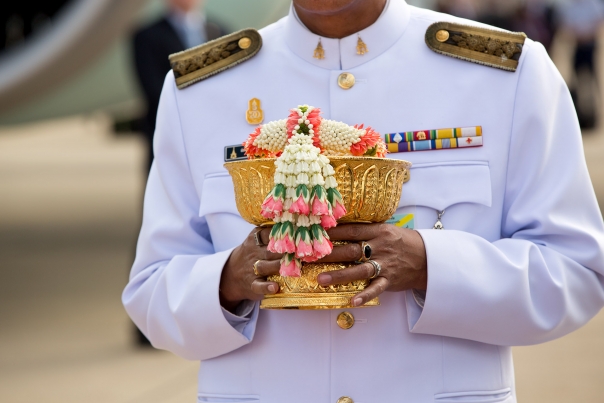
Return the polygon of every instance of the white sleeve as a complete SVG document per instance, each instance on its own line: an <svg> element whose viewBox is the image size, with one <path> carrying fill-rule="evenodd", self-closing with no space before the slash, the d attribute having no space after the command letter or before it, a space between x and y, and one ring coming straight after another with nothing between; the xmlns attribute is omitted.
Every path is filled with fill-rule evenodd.
<svg viewBox="0 0 604 403"><path fill-rule="evenodd" d="M576 113L566 85L541 44L527 41L516 97L502 220L502 238L492 243L474 234L450 230L419 230L426 246L428 263L428 287L423 311L407 292L407 302L410 330L414 333L439 335L472 340L497 345L527 345L545 342L566 335L583 325L599 312L604 304L604 226L587 170Z"/></svg>
<svg viewBox="0 0 604 403"><path fill-rule="evenodd" d="M234 313L232 313L224 308L222 308L223 314L230 325L249 339L251 339L251 334L249 333L254 330L252 326L247 326L251 319L252 315L256 313L255 311L259 308L259 304L252 301L246 300L241 303L236 309Z"/></svg>
<svg viewBox="0 0 604 403"><path fill-rule="evenodd" d="M159 107L154 144L156 158L149 176L145 197L143 222L137 247L137 255L131 273L129 283L123 293L122 299L128 314L155 347L168 350L187 359L196 360L206 360L227 353L248 344L253 336L259 309L254 309L249 319L226 318L219 301L219 286L222 270L232 250L215 253L206 220L198 214L200 202L190 171L184 144L173 75L169 73L164 84Z"/></svg>

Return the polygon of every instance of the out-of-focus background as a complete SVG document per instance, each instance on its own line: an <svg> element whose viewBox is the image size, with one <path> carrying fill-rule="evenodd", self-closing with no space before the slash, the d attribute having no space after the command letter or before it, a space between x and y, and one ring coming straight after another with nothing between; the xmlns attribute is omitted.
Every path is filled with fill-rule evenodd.
<svg viewBox="0 0 604 403"><path fill-rule="evenodd" d="M51 402L72 403L184 402L195 400L197 363L185 361L166 352L144 347L121 306L120 297L132 261L141 212L141 202L149 159L149 146L156 85L149 72L155 68L163 75L167 70L166 54L247 26L260 28L287 14L290 0L207 0L109 0L25 1L0 4L0 402ZM542 1L538 0L417 0L408 2L525 33L545 44L572 91L583 129L586 157L599 200L604 200L604 131L600 117L604 107L600 95L603 0ZM565 338L543 345L515 349L518 394L521 402L568 402L599 403L604 401L604 313L582 329Z"/></svg>

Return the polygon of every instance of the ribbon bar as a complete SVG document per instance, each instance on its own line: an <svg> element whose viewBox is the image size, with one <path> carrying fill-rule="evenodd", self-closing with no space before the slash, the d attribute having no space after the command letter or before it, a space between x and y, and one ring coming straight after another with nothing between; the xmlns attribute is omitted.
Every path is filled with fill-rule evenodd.
<svg viewBox="0 0 604 403"><path fill-rule="evenodd" d="M466 138L458 138L442 139L419 141L392 143L387 143L388 151L392 153L408 152L419 151L460 148L479 147L483 145L483 141L482 137L468 137Z"/></svg>
<svg viewBox="0 0 604 403"><path fill-rule="evenodd" d="M409 132L394 133L386 134L385 139L386 144L395 144L416 142L434 140L454 139L480 137L482 136L482 127L478 125L477 127L455 128ZM447 147L451 149L456 147Z"/></svg>

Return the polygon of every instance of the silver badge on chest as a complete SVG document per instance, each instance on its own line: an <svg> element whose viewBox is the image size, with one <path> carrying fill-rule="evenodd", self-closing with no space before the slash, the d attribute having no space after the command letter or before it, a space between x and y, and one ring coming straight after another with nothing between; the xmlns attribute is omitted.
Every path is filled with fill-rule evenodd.
<svg viewBox="0 0 604 403"><path fill-rule="evenodd" d="M433 229L438 230L444 230L444 227L441 220L444 215L446 211L447 210L442 210L444 211L437 211L438 218L437 221L434 226Z"/></svg>

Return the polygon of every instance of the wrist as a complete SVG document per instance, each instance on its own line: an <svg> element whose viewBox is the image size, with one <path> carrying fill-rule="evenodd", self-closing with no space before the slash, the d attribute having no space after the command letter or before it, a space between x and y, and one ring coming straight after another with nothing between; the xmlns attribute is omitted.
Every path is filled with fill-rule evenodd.
<svg viewBox="0 0 604 403"><path fill-rule="evenodd" d="M233 300L229 300L223 297L221 291L220 301L220 305L225 309L230 312L234 314L237 308L241 303L244 300L239 300L235 301Z"/></svg>
<svg viewBox="0 0 604 403"><path fill-rule="evenodd" d="M234 249L231 255L225 264L221 276L219 287L219 298L221 306L228 311L233 313L239 304L243 301L242 297L238 296L233 285L235 281L230 274L234 272L234 268L230 266L239 259L236 259L240 249L239 247Z"/></svg>

